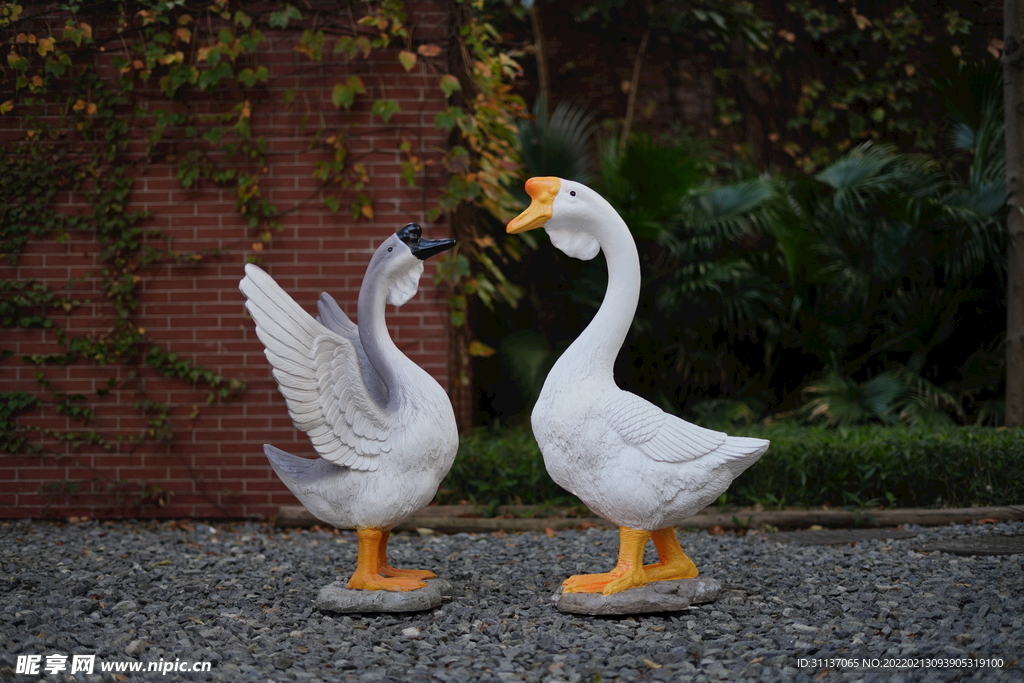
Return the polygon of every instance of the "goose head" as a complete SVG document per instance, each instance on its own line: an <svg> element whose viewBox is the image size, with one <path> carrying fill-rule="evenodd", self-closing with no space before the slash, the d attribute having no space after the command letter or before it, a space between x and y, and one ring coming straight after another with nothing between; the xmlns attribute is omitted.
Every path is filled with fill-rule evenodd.
<svg viewBox="0 0 1024 683"><path fill-rule="evenodd" d="M595 232L607 225L611 215L618 219L618 214L604 198L586 186L576 182L554 177L533 177L526 182L525 188L531 199L531 205L507 225L507 233L516 234L544 227L554 246L573 258L588 260L594 258L600 250L600 244Z"/></svg>
<svg viewBox="0 0 1024 683"><path fill-rule="evenodd" d="M366 281L378 283L387 288L387 303L396 306L400 306L407 302L417 293L419 281L424 269L423 261L427 258L450 248L456 243L454 239L440 239L436 240L422 239L422 229L418 224L410 223L385 240L377 249L371 258L366 271Z"/></svg>

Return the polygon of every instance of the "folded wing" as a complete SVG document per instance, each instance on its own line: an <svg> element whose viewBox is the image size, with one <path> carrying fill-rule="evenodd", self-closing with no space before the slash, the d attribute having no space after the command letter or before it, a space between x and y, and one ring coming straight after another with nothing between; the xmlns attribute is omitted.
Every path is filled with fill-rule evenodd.
<svg viewBox="0 0 1024 683"><path fill-rule="evenodd" d="M684 462L695 460L718 450L728 440L726 434L697 426L665 412L635 394L623 391L615 391L610 394L604 405L604 409L609 425L629 444L635 447L651 459L666 462Z"/></svg>

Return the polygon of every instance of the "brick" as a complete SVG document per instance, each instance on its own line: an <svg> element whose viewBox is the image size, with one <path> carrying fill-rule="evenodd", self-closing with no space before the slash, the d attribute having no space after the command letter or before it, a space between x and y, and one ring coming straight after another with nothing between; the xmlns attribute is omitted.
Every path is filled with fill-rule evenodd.
<svg viewBox="0 0 1024 683"><path fill-rule="evenodd" d="M38 368L16 361L23 354L62 354L65 349L51 330L4 330L1 346L16 355L0 366L0 380L7 391L36 392L46 405L19 417L20 424L59 430L95 429L108 438L114 452L86 447L76 450L51 438L45 443L62 461L32 457L5 458L0 469L0 515L11 517L86 514L96 518L127 516L244 516L273 514L277 506L296 502L270 468L262 449L267 442L304 457L314 453L304 435L293 427L237 287L257 233L236 211L234 189L205 182L194 188L181 188L173 161L136 165L131 208L152 213L141 225L164 232L169 241L149 240L150 246L184 252L211 249L221 252L193 266L165 263L144 268L135 322L147 330L142 352L156 342L189 363L245 381L249 390L228 400L206 404L207 388L161 377L142 362L124 366L81 362L71 367L49 366L41 369L56 391L88 395L98 414L88 427L56 414L52 398L33 377ZM449 233L445 221L427 227L424 215L446 182L440 163L427 166L412 189L399 177L404 156L395 149L400 139L410 139L418 156L439 161L447 133L433 129L433 116L446 106L437 87L437 69L443 69L445 56L421 61L410 74L399 66L395 48L350 62L332 54L317 66L292 50L296 37L273 38L272 51L260 56L274 78L266 99L255 103L252 121L254 135L266 136L270 152L267 172L260 178L262 196L281 210L282 228L259 255L266 269L310 315L321 291L329 291L355 320L358 291L370 256L379 243L406 222L419 221L433 238ZM16 267L0 263L0 277L46 281L56 291L65 291L68 278L80 278L71 294L84 302L70 312L50 315L70 335L102 336L110 330L113 312L101 286L89 276L100 269L100 245L76 232L69 241L32 243ZM401 309L387 308L389 327L401 349L447 384L446 294L432 285L435 264L429 262L417 298ZM368 165L376 219L352 220L348 207L358 193L313 179L312 163L332 158L329 148L309 148L323 120L331 131L345 135L352 159ZM168 402L176 436L174 445L130 442L148 426L133 402L143 399ZM408 6L419 39L446 45L447 6L439 0L418 0ZM350 74L359 74L372 91L348 112L336 110L330 100L332 86ZM143 480L175 493L166 508L138 507L136 485ZM399 101L402 110L392 120L401 130L390 129L368 113L372 99L381 95ZM88 216L92 209L81 196L62 191L57 200L60 211ZM48 482L80 481L78 496L46 492ZM197 110L220 114L233 104L195 99L189 104ZM0 139L22 135L18 118L0 120ZM138 135L129 142L128 155L142 155L147 144ZM342 208L332 215L322 203L327 195L337 196ZM280 99L287 86L303 94L288 106ZM107 389L109 377L118 382L104 399L93 399L96 389ZM125 491L108 487L121 480L131 483ZM56 123L57 107L46 115Z"/></svg>

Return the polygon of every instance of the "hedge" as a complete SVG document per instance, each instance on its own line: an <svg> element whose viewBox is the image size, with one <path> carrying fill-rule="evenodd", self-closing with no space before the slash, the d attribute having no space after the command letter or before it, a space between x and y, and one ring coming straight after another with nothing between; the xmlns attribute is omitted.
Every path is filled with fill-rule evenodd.
<svg viewBox="0 0 1024 683"><path fill-rule="evenodd" d="M718 502L731 505L797 506L910 507L965 507L1024 503L1024 430L965 427L931 429L879 426L832 428L780 424L737 430L737 434L767 438L773 442L766 454L736 481ZM495 430L479 429L463 437L455 464L439 490L438 502L449 503L465 500L488 506L503 504L573 504L578 502L548 478L539 449L528 428Z"/></svg>

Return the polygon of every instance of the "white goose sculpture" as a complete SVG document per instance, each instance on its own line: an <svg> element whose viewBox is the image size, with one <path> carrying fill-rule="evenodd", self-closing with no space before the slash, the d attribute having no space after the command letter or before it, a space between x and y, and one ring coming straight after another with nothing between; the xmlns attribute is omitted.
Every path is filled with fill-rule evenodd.
<svg viewBox="0 0 1024 683"><path fill-rule="evenodd" d="M532 414L532 426L551 479L580 498L592 511L620 527L619 563L608 573L575 575L563 582L563 592L611 594L654 581L697 577L698 569L680 547L673 527L717 499L737 476L768 450L768 440L734 437L689 423L618 387L613 378L613 363L627 335L638 303L641 279L638 253L629 229L613 207L597 193L582 184L547 176L528 180L525 188L532 200L529 208L507 225L507 233L520 233L544 226L554 245L571 257L588 260L603 250L608 266L608 286L602 305L586 329L558 359L546 379ZM643 566L646 541L653 540L660 561Z"/></svg>
<svg viewBox="0 0 1024 683"><path fill-rule="evenodd" d="M361 287L358 302L359 327L351 322L330 295L322 294L318 306L320 319L314 320L258 266L247 264L240 287L278 384L296 428L307 433L320 458L310 459L295 456L267 444L264 451L281 480L316 518L340 528L356 528L359 541L356 569L347 584L350 589L409 591L425 586L423 579L435 576L431 571L391 568L386 559L386 545L391 528L430 502L453 461L459 444L456 422L448 396L436 381L395 347L384 321L385 303L400 306L416 294L425 258L454 246L454 239L421 240L421 226L409 224L383 242L371 257Z"/></svg>

